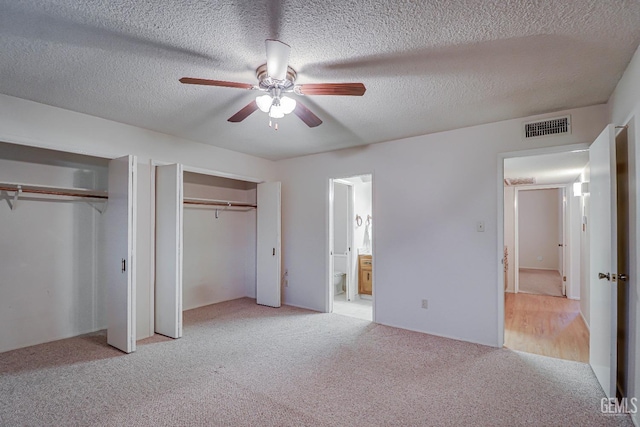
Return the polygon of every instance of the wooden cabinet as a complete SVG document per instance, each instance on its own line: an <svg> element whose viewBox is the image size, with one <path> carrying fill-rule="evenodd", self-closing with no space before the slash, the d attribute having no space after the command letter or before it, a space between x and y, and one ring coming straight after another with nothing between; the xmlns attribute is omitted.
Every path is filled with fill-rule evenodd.
<svg viewBox="0 0 640 427"><path fill-rule="evenodd" d="M359 255L358 259L359 265L359 279L358 292L359 294L372 295L372 255Z"/></svg>

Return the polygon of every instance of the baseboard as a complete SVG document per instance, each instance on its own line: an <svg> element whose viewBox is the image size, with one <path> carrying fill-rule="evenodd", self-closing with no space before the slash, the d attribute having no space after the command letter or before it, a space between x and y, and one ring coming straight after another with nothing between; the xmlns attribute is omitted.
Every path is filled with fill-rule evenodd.
<svg viewBox="0 0 640 427"><path fill-rule="evenodd" d="M481 345L489 347L498 348L497 343L491 343L479 341L474 340L460 337L437 333L411 328L390 323L377 322L377 319L374 323L389 327L430 335L438 337L443 338L454 340L468 343Z"/></svg>
<svg viewBox="0 0 640 427"><path fill-rule="evenodd" d="M553 268L532 267L527 267L519 266L519 270L525 269L530 270L538 270L551 271L555 271L561 274L557 269Z"/></svg>
<svg viewBox="0 0 640 427"><path fill-rule="evenodd" d="M581 310L580 311L580 315L584 323L587 328L587 329L590 333L590 328L589 324L586 320L586 319L583 314Z"/></svg>
<svg viewBox="0 0 640 427"><path fill-rule="evenodd" d="M317 308L313 308L301 305L289 303L284 301L283 300L282 305L303 309L319 313L325 313L325 311L316 309Z"/></svg>

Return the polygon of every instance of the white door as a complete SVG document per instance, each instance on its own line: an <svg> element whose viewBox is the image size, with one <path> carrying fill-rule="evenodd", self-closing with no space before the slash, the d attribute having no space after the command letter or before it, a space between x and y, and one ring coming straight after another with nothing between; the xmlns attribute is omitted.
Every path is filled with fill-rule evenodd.
<svg viewBox="0 0 640 427"><path fill-rule="evenodd" d="M276 182L258 184L257 190L257 272L256 295L258 304L274 307L280 307L281 303L280 273L281 269L281 182Z"/></svg>
<svg viewBox="0 0 640 427"><path fill-rule="evenodd" d="M353 301L355 298L357 287L355 283L353 271L354 263L353 255L354 251L353 247L355 218L354 199L354 185L348 185L348 198L347 221L347 249L346 253L347 257L346 286L346 297L348 301Z"/></svg>
<svg viewBox="0 0 640 427"><path fill-rule="evenodd" d="M562 279L562 294L566 296L566 289L567 281L566 283L568 254L567 247L567 224L566 220L567 216L567 205L566 203L567 197L565 188L558 188L559 198L559 234L558 238L559 242L559 266Z"/></svg>
<svg viewBox="0 0 640 427"><path fill-rule="evenodd" d="M595 374L608 397L616 397L616 360L617 356L616 341L617 315L617 284L616 280L617 260L616 173L615 142L615 130L613 125L608 125L605 129L590 147L590 239L590 363Z"/></svg>
<svg viewBox="0 0 640 427"><path fill-rule="evenodd" d="M107 312L107 343L127 353L135 351L136 344L135 335L135 264L134 255L135 251L136 201L136 156L126 156L109 162L108 190L109 196L107 209L105 213L106 229L105 273L108 291Z"/></svg>
<svg viewBox="0 0 640 427"><path fill-rule="evenodd" d="M183 169L181 164L168 165L156 167L156 253L155 266L156 270L155 285L155 332L173 338L180 338L182 334L182 277L183 257L182 253L183 239Z"/></svg>

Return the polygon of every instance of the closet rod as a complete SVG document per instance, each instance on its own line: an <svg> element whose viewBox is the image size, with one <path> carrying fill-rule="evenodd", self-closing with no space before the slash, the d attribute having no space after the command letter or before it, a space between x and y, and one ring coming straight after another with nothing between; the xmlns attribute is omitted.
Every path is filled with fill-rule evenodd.
<svg viewBox="0 0 640 427"><path fill-rule="evenodd" d="M220 206L229 207L238 207L257 208L257 205L243 202L230 201L218 200L207 199L191 198L183 198L183 204L204 205Z"/></svg>
<svg viewBox="0 0 640 427"><path fill-rule="evenodd" d="M108 199L108 195L106 192L87 189L80 189L46 186L39 186L27 184L7 183L0 183L0 191L6 191L37 194L76 197L80 197L98 199Z"/></svg>

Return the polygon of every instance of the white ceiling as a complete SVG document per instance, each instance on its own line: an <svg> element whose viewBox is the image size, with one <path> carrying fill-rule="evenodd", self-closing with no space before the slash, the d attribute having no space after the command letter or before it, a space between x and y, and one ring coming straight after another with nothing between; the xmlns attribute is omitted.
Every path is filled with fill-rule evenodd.
<svg viewBox="0 0 640 427"><path fill-rule="evenodd" d="M311 2L303 0L276 1L42 0L0 0L0 93L73 110L271 159L279 159L413 136L489 122L606 102L640 41L640 2L636 0L506 1L502 0L374 1L364 0ZM292 46L290 65L298 71L298 83L331 82L363 82L368 89L363 97L317 96L302 99L325 123L310 130L293 114L280 121L280 131L269 130L265 113L257 112L240 124L227 123L226 119L252 100L257 93L238 89L183 85L177 81L182 76L255 83L255 69L265 61L264 39L276 38Z"/></svg>
<svg viewBox="0 0 640 427"><path fill-rule="evenodd" d="M576 150L578 151L531 156L504 159L504 175L505 179L534 178L536 185L560 184L566 184L573 183L583 170L589 161L589 154L588 150Z"/></svg>

